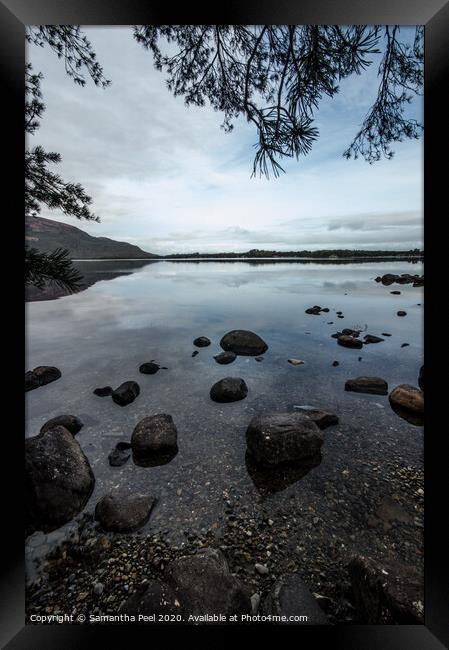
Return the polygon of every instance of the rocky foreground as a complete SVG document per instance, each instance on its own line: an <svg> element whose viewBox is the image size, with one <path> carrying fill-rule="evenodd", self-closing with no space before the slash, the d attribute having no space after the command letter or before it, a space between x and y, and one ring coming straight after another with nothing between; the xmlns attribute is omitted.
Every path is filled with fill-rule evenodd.
<svg viewBox="0 0 449 650"><path fill-rule="evenodd" d="M397 462L387 463L382 476L378 478L379 467L370 464L363 492L356 496L372 514L368 524L354 531L354 513L337 507L341 500L340 483L327 488L335 500L336 510L327 520L301 503L289 503L276 519L267 518L262 505L240 507L238 494L223 503L225 525L217 522L197 535L187 531L184 544L171 546L163 534L152 536L135 533L149 520L158 495L107 493L96 503L94 515L79 515L93 492L95 477L76 437L83 423L74 415L62 415L46 423L36 437L26 440L27 534L52 532L76 517L73 536L56 548L27 587L27 614L68 614L97 617L122 615L175 616L171 622L209 622L188 617L230 616L307 616L306 624L323 624L340 622L375 623L422 623L422 515L423 501L422 474ZM337 415L303 404L294 412L277 412L254 416L246 426L247 468L255 484L270 475L275 482L286 479L289 485L319 464L324 429L338 423ZM132 454L135 463L146 467L169 462L178 452L176 426L170 414L156 414L138 422L129 440L118 443L108 458L112 467L126 463ZM422 423L424 404L423 368L418 379L419 388L403 384L389 393L389 402L397 414L419 427ZM229 364L238 354L261 358L269 346L253 332L234 330L220 340L224 352L213 358L219 363ZM216 402L234 402L245 398L249 389L242 378L228 376L212 386L209 397ZM119 407L126 407L141 395L139 384L132 379L114 390L109 386L93 390L100 397L110 397ZM381 377L359 377L346 380L345 390L388 395L388 386ZM26 375L26 389L33 390L60 378L56 368L39 367ZM383 342L382 338L368 334L362 343L358 331L346 329L334 335L339 345L354 347ZM161 367L154 360L139 367L142 374L155 374ZM388 495L377 504L379 478L388 485ZM210 340L201 336L193 342L196 347L209 347ZM375 558L363 552L373 548L372 534L378 535ZM326 312L328 308L314 307L307 313ZM289 359L290 365L302 365L301 360Z"/></svg>

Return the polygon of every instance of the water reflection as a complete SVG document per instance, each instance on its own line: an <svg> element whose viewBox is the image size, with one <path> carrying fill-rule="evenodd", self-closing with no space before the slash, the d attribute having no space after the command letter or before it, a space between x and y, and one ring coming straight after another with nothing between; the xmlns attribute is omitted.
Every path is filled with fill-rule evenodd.
<svg viewBox="0 0 449 650"><path fill-rule="evenodd" d="M320 464L322 459L321 453L315 456L294 463L281 465L275 468L262 468L255 463L251 455L247 452L245 456L246 469L258 492L263 496L282 491L293 484L298 482L314 468Z"/></svg>

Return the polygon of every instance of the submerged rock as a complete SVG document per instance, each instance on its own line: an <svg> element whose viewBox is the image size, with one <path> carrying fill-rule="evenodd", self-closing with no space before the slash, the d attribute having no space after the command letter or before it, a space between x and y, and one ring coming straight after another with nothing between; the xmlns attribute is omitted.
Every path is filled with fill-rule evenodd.
<svg viewBox="0 0 449 650"><path fill-rule="evenodd" d="M306 616L307 620L301 622L301 624L318 625L329 624L327 617L301 578L298 574L284 574L276 582L266 598L262 601L261 608L261 613L265 615L280 616L284 616L288 619L297 616ZM280 623L283 624L294 624L298 625L299 621L287 620Z"/></svg>
<svg viewBox="0 0 449 650"><path fill-rule="evenodd" d="M245 455L245 463L248 474L257 490L263 496L265 496L279 492L296 483L306 476L309 472L320 464L322 459L321 453L294 461L273 466L263 466L256 462L253 456L247 451Z"/></svg>
<svg viewBox="0 0 449 650"><path fill-rule="evenodd" d="M314 456L319 452L324 440L321 430L308 416L303 413L283 412L285 413L274 413L263 415L256 415L251 421L246 432L247 451L253 456L256 463L268 467L291 462Z"/></svg>
<svg viewBox="0 0 449 650"><path fill-rule="evenodd" d="M223 403L238 401L243 399L247 396L248 390L246 383L243 379L234 377L226 377L213 385L210 391L210 397L213 401Z"/></svg>
<svg viewBox="0 0 449 650"><path fill-rule="evenodd" d="M39 366L25 373L25 391L32 390L57 380L61 377L61 372L57 367L43 366Z"/></svg>
<svg viewBox="0 0 449 650"><path fill-rule="evenodd" d="M138 493L136 494L126 494L120 495L112 494L108 494L101 498L97 504L95 510L95 518L106 532L130 532L142 527L149 519L155 500L152 496L145 494Z"/></svg>
<svg viewBox="0 0 449 650"><path fill-rule="evenodd" d="M207 548L194 555L181 557L169 563L166 570L166 580L176 595L183 609L187 614L195 616L222 614L228 618L233 615L250 614L252 610L251 601L251 592L243 585L231 573L224 555L218 550Z"/></svg>
<svg viewBox="0 0 449 650"><path fill-rule="evenodd" d="M374 394L381 395L388 395L388 384L384 379L377 377L369 377L363 376L356 378L347 380L345 384L345 390L353 392Z"/></svg>
<svg viewBox="0 0 449 650"><path fill-rule="evenodd" d="M133 431L131 439L131 443L134 460L139 464L147 466L163 464L173 458L178 453L177 436L177 429L171 415L163 413L144 418L137 424Z"/></svg>
<svg viewBox="0 0 449 650"><path fill-rule="evenodd" d="M384 562L380 563L368 557L359 556L352 559L348 567L352 590L352 599L356 609L357 617L357 622L374 625L383 624L423 624L424 577L418 572L414 566L408 566L398 562Z"/></svg>
<svg viewBox="0 0 449 650"><path fill-rule="evenodd" d="M348 348L359 349L363 347L362 341L355 337L348 335L341 334L343 335L337 337L337 343L342 346Z"/></svg>
<svg viewBox="0 0 449 650"><path fill-rule="evenodd" d="M198 347L206 347L210 345L211 343L210 339L206 337L202 336L197 338L193 341L193 344Z"/></svg>
<svg viewBox="0 0 449 650"><path fill-rule="evenodd" d="M57 426L25 441L25 475L26 533L30 534L37 530L49 532L58 528L68 522L84 508L94 488L95 479L88 460L79 444L70 432L62 426Z"/></svg>
<svg viewBox="0 0 449 650"><path fill-rule="evenodd" d="M144 584L139 586L136 591L121 605L118 611L120 614L153 616L177 614L178 615L182 613L182 609L178 598L170 586L157 580L151 579Z"/></svg>
<svg viewBox="0 0 449 650"><path fill-rule="evenodd" d="M390 404L392 408L400 417L417 426L422 426L424 423L424 392L413 386L407 384L403 384L398 386L390 393L389 398Z"/></svg>
<svg viewBox="0 0 449 650"><path fill-rule="evenodd" d="M266 352L268 346L262 338L253 332L245 330L232 330L223 336L220 342L220 346L226 351L230 351L234 352L238 355L249 356L258 356Z"/></svg>
<svg viewBox="0 0 449 650"><path fill-rule="evenodd" d="M369 334L366 334L364 338L364 344L373 344L378 343L383 341L385 340L380 337Z"/></svg>
<svg viewBox="0 0 449 650"><path fill-rule="evenodd" d="M237 357L236 353L231 351L227 351L229 352L223 352L218 354L214 356L214 360L219 364L224 365L232 363Z"/></svg>
<svg viewBox="0 0 449 650"><path fill-rule="evenodd" d="M126 381L113 391L111 396L113 401L117 404L121 406L125 406L133 402L140 393L140 388L136 381Z"/></svg>
<svg viewBox="0 0 449 650"><path fill-rule="evenodd" d="M106 387L101 387L94 389L93 393L98 396L102 397L107 396L111 396L113 392L113 391L112 387L108 386L104 386Z"/></svg>
<svg viewBox="0 0 449 650"><path fill-rule="evenodd" d="M128 450L131 448L131 444L127 442L118 442L115 447L108 456L110 466L117 467L124 465L129 459L131 454Z"/></svg>
<svg viewBox="0 0 449 650"><path fill-rule="evenodd" d="M66 428L72 435L76 435L80 431L83 426L83 422L77 417L72 415L60 415L51 419L44 424L40 429L40 433L44 433L44 432L53 428L56 426L61 426Z"/></svg>
<svg viewBox="0 0 449 650"><path fill-rule="evenodd" d="M154 361L150 361L150 362L143 363L139 368L139 372L143 374L156 374L160 368L161 368L159 364L155 363Z"/></svg>
<svg viewBox="0 0 449 650"><path fill-rule="evenodd" d="M360 334L360 330L356 330L349 328L344 328L340 334L347 335L357 338Z"/></svg>
<svg viewBox="0 0 449 650"><path fill-rule="evenodd" d="M322 430L329 426L338 424L339 420L337 415L313 406L306 405L302 405L296 406L295 404L294 409L297 411L306 415Z"/></svg>

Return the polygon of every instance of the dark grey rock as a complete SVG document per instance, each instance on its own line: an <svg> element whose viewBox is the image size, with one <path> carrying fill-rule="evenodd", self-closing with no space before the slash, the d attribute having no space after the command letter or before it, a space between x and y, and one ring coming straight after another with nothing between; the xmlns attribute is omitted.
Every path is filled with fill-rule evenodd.
<svg viewBox="0 0 449 650"><path fill-rule="evenodd" d="M253 332L245 330L232 330L223 336L220 342L220 346L226 351L230 351L234 352L238 355L249 356L258 356L264 353L268 348L268 346L262 338Z"/></svg>
<svg viewBox="0 0 449 650"><path fill-rule="evenodd" d="M389 292L394 295L400 295L401 293L401 291L397 290Z"/></svg>
<svg viewBox="0 0 449 650"><path fill-rule="evenodd" d="M335 367L339 366L339 362L335 360L334 362L333 360L332 366Z"/></svg>
<svg viewBox="0 0 449 650"><path fill-rule="evenodd" d="M385 340L380 337L369 334L366 334L364 338L364 344L372 344L379 343Z"/></svg>
<svg viewBox="0 0 449 650"><path fill-rule="evenodd" d="M156 374L160 368L160 365L152 361L144 363L139 367L139 371L143 374Z"/></svg>
<svg viewBox="0 0 449 650"><path fill-rule="evenodd" d="M270 592L261 605L261 613L265 615L292 617L297 616L307 616L307 621L296 621L290 620L282 621L282 624L296 624L323 625L330 624L324 612L320 607L303 581L298 574L285 574L278 579Z"/></svg>
<svg viewBox="0 0 449 650"><path fill-rule="evenodd" d="M407 384L403 384L396 387L389 395L389 401L392 408L400 417L417 426L422 426L424 423L424 392L418 388Z"/></svg>
<svg viewBox="0 0 449 650"><path fill-rule="evenodd" d="M355 349L359 349L363 347L362 341L355 337L348 335L343 334L337 338L337 343L344 347Z"/></svg>
<svg viewBox="0 0 449 650"><path fill-rule="evenodd" d="M171 459L178 452L177 437L177 429L171 415L162 413L144 418L137 424L132 433L131 442L134 457L150 461L153 457L156 461L161 457L167 457Z"/></svg>
<svg viewBox="0 0 449 650"><path fill-rule="evenodd" d="M386 332L382 333L382 336L391 337L391 333L384 333Z"/></svg>
<svg viewBox="0 0 449 650"><path fill-rule="evenodd" d="M155 500L152 496L145 494L138 493L136 494L108 494L101 498L97 504L95 510L95 518L104 530L110 532L130 532L142 527L149 519Z"/></svg>
<svg viewBox="0 0 449 650"><path fill-rule="evenodd" d="M210 391L210 397L213 401L223 403L233 402L241 400L247 396L248 390L247 386L243 379L234 377L226 377L213 385Z"/></svg>
<svg viewBox="0 0 449 650"><path fill-rule="evenodd" d="M156 616L156 620L159 615L178 615L183 613L183 611L178 598L170 586L157 580L149 580L145 584L138 587L135 593L130 596L120 607L119 614L136 615Z"/></svg>
<svg viewBox="0 0 449 650"><path fill-rule="evenodd" d="M25 373L25 392L43 386L56 380L61 377L61 372L57 367L43 366L39 366Z"/></svg>
<svg viewBox="0 0 449 650"><path fill-rule="evenodd" d="M323 435L317 425L305 413L297 413L285 412L254 416L246 431L247 452L254 458L256 463L267 467L274 466L284 463L289 463L315 455L319 452L324 440Z"/></svg>
<svg viewBox="0 0 449 650"><path fill-rule="evenodd" d="M194 357L198 355L200 353L198 352L200 351L197 350L193 351L191 356Z"/></svg>
<svg viewBox="0 0 449 650"><path fill-rule="evenodd" d="M360 333L360 330L356 330L349 328L344 328L341 333L344 335L348 335L356 338L359 337Z"/></svg>
<svg viewBox="0 0 449 650"><path fill-rule="evenodd" d="M115 447L108 456L109 464L114 467L118 467L123 465L127 462L130 457L131 453L129 451L131 447L131 444L127 442L118 442Z"/></svg>
<svg viewBox="0 0 449 650"><path fill-rule="evenodd" d="M251 592L245 587L231 574L225 558L221 552L211 548L207 548L194 555L181 557L169 563L166 570L166 580L178 598L185 613L194 616L221 614L226 616L247 614L251 614Z"/></svg>
<svg viewBox="0 0 449 650"><path fill-rule="evenodd" d="M140 393L140 388L136 381L127 381L122 383L119 387L112 392L112 400L117 404L121 406L125 406L133 402Z"/></svg>
<svg viewBox="0 0 449 650"><path fill-rule="evenodd" d="M69 521L84 508L94 488L95 479L88 460L77 441L65 427L57 426L25 441L25 475L26 533L30 534L37 530L49 532L58 528Z"/></svg>
<svg viewBox="0 0 449 650"><path fill-rule="evenodd" d="M229 352L223 352L218 354L214 356L215 361L219 364L224 365L232 363L237 357L236 353L231 351L227 351Z"/></svg>
<svg viewBox="0 0 449 650"><path fill-rule="evenodd" d="M415 566L407 565L397 562L378 562L369 557L359 556L352 559L348 567L352 590L352 600L356 610L357 622L364 624L402 624L407 625L424 624L422 603L424 602L424 576L418 572Z"/></svg>
<svg viewBox="0 0 449 650"><path fill-rule="evenodd" d="M104 386L106 387L101 387L94 389L93 393L98 396L103 397L112 395L113 391L112 387L108 386Z"/></svg>
<svg viewBox="0 0 449 650"><path fill-rule="evenodd" d="M193 344L198 347L206 347L210 345L211 343L210 339L206 337L202 336L197 338L193 341Z"/></svg>
<svg viewBox="0 0 449 650"><path fill-rule="evenodd" d="M72 415L60 415L51 419L44 424L40 429L40 433L44 433L44 432L57 426L62 426L66 428L72 435L76 435L80 431L83 426L83 422L77 417Z"/></svg>
<svg viewBox="0 0 449 650"><path fill-rule="evenodd" d="M370 377L362 376L352 379L348 379L345 384L345 390L353 392L374 394L381 395L388 395L388 384L384 379L377 377Z"/></svg>
<svg viewBox="0 0 449 650"><path fill-rule="evenodd" d="M407 315L407 312L403 311L398 311L397 314L398 316L403 317Z"/></svg>

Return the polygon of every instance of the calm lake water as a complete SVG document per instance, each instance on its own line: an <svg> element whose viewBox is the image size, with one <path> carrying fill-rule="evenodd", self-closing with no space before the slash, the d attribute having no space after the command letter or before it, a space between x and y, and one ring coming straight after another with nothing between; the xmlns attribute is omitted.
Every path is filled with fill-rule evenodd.
<svg viewBox="0 0 449 650"><path fill-rule="evenodd" d="M79 416L85 425L76 437L92 464L97 486L85 510L91 512L99 498L109 490L148 491L159 500L145 531L162 532L177 542L186 532L222 526L226 499L238 502L241 507L262 507L269 515L298 501L332 524L332 530L348 537L358 525L362 538L353 543L369 545L372 534L366 524L371 509L389 491L378 481L391 461L422 470L424 430L401 419L390 409L388 397L344 392L345 380L362 375L379 376L387 380L390 390L402 382L416 385L419 369L423 362L423 289L406 285L384 286L373 279L385 273L423 273L422 264L403 261L357 263L273 262L144 262L80 262L92 284L82 293L53 300L27 303L27 370L42 364L59 367L62 379L26 394L26 436L36 435L47 420L64 412ZM330 410L339 415L340 425L326 429L321 463L300 479L274 489L253 475L245 460L245 430L253 415L260 412L294 410L294 406L307 404ZM142 417L164 412L172 415L178 430L179 454L168 464L145 469L134 464L132 458L122 467L110 467L107 455L119 440L129 440L134 427ZM214 361L221 337L231 329L252 329L270 346L261 363L250 357L238 357L234 363L223 367ZM213 383L226 376L242 377L248 385L248 398L232 404L213 403L208 394ZM137 380L142 391L133 403L123 408L93 394L94 388L109 385L114 388L126 380ZM340 347L330 335L348 326L374 335L391 334L384 342L355 350ZM139 365L153 359L167 368L152 376L138 373ZM192 359L193 338L207 335L213 343ZM379 493L365 503L357 497L370 480ZM316 304L331 310L319 316L307 315L304 310ZM293 366L286 361L291 357L303 360L305 365ZM407 317L397 317L397 310L406 310ZM377 466L377 475L363 468ZM343 311L344 319L337 318L336 311ZM389 293L399 288L401 296Z"/></svg>

